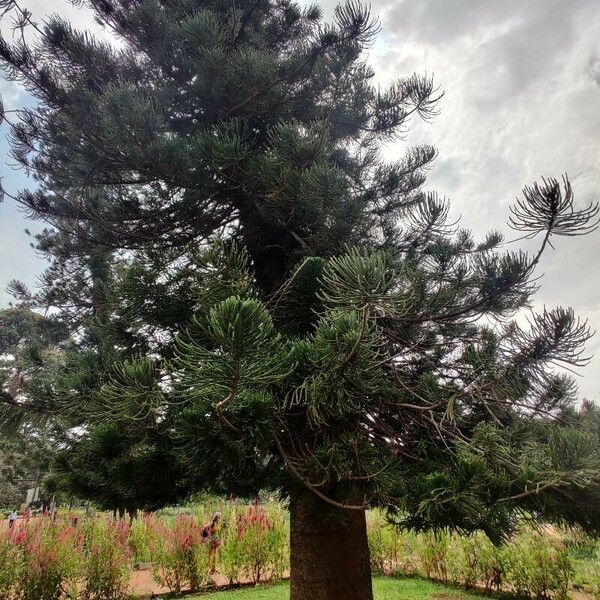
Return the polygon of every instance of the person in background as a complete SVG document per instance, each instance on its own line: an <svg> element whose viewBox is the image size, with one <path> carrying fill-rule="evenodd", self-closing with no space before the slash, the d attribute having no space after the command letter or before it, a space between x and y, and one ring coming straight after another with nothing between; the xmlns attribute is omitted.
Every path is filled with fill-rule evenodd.
<svg viewBox="0 0 600 600"><path fill-rule="evenodd" d="M18 517L18 513L16 509L14 509L10 514L8 520L8 526L10 530L14 527Z"/></svg>
<svg viewBox="0 0 600 600"><path fill-rule="evenodd" d="M216 571L216 564L217 554L220 543L219 529L221 518L221 513L217 512L213 516L211 523L204 526L202 530L202 535L203 541L205 541L209 544L208 551L208 561L209 571L212 576Z"/></svg>
<svg viewBox="0 0 600 600"><path fill-rule="evenodd" d="M53 497L49 505L49 514L52 518L54 520L57 508L55 497Z"/></svg>

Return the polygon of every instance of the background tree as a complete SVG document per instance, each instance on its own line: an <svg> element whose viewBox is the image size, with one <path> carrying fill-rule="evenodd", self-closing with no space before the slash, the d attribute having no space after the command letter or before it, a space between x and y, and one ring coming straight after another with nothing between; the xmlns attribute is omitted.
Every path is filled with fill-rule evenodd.
<svg viewBox="0 0 600 600"><path fill-rule="evenodd" d="M32 436L30 431L24 430L19 435L9 437L3 436L0 440L0 507L12 510L19 507L25 502L28 489L35 487L36 483L41 484L43 476L48 472L53 454L52 440L51 436L40 438L37 434Z"/></svg>
<svg viewBox="0 0 600 600"><path fill-rule="evenodd" d="M109 287L119 276L119 266L109 253L92 255L82 261L73 261L58 285L49 285L33 296L16 282L11 287L24 305L45 306L61 304L61 312L49 320L28 309L8 309L0 312L3 345L4 405L0 405L0 414L12 436L3 445L14 450L7 457L4 479L12 497L20 493L18 504L23 500L22 488L31 487L36 480L64 498L92 500L99 508L134 514L139 510L153 510L178 501L187 494L181 465L169 444L171 439L163 434L169 420L162 418L160 424L149 414L142 424L140 418L121 420L117 411L113 411L108 424L95 424L94 418L106 419L106 412L98 405L104 401L97 395L112 365L140 348L112 315L113 299ZM44 279L50 282L65 266L62 255L57 254ZM16 482L25 476L24 468L35 458L35 470L28 468L29 481L17 487ZM71 339L64 337L68 328L74 333ZM43 459L39 447L43 444Z"/></svg>
<svg viewBox="0 0 600 600"><path fill-rule="evenodd" d="M132 519L139 510L150 511L175 504L187 495L183 468L172 448L165 447L169 437L163 436L155 443L143 440L144 436L134 436L123 432L122 424L114 423L94 427L80 439L55 454L50 476L54 489L70 497L91 500L98 508L115 512L122 516L127 512Z"/></svg>
<svg viewBox="0 0 600 600"><path fill-rule="evenodd" d="M39 410L49 410L49 392L46 386L44 365L55 362L60 352L60 344L66 339L67 331L58 320L43 317L32 310L25 308L11 308L0 310L0 396L5 406L12 406L15 410L4 411L5 418L10 418L17 426L28 412L33 414ZM23 410L17 410L20 406L17 401L24 396L26 387L34 392Z"/></svg>
<svg viewBox="0 0 600 600"><path fill-rule="evenodd" d="M431 147L412 148L391 164L381 159L382 145L401 136L412 117L432 118L439 96L430 78L411 75L380 91L362 54L378 31L367 9L354 1L341 5L328 25L317 7L302 8L286 0L210 1L90 0L98 19L121 43L112 45L77 31L58 17L39 27L13 0L2 0L24 36L0 48L7 76L23 83L38 99L36 107L9 114L15 159L35 174L39 186L12 198L48 224L37 245L54 260L39 294L17 290L33 306L53 305L70 331L73 350L56 371L46 370L53 383L45 402L75 415L93 436L114 419L131 423L172 443L185 467L190 487L242 493L270 486L291 500L291 598L372 599L364 509L379 505L401 523L416 528L483 529L496 540L511 530L519 512L598 530L598 435L563 417L575 397L571 380L551 370L556 364L583 365L588 329L567 309L544 310L523 327L509 319L530 303L538 260L556 236L580 235L595 228L596 206L576 210L569 181L546 180L527 188L512 209L511 227L542 242L535 255L506 251L499 232L476 242L470 232L448 222L448 202L423 190L425 172L436 154ZM27 410L36 399L36 394L8 400L11 412ZM67 319L75 305L79 319Z"/></svg>
<svg viewBox="0 0 600 600"><path fill-rule="evenodd" d="M56 427L45 424L40 428L40 419L32 418L45 415L51 407L51 402L47 401L46 376L43 365L54 361L59 351L59 343L65 339L66 332L59 322L46 318L27 308L10 308L0 310L0 411L6 423L11 425L11 435L0 436L0 506L7 508L19 507L25 501L27 489L41 483L43 476L49 471L57 439ZM26 386L35 391L24 404Z"/></svg>

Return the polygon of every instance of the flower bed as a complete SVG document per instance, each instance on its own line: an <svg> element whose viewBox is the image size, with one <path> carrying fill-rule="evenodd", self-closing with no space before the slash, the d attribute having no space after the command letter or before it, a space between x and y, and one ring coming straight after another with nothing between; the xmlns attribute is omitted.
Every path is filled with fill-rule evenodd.
<svg viewBox="0 0 600 600"><path fill-rule="evenodd" d="M180 513L175 516L150 514L139 517L132 522L113 519L99 513L79 519L79 526L73 526L73 518L68 516L54 520L45 516L20 520L14 528L2 531L0 535L0 599L5 600L60 600L77 597L86 600L123 600L131 595L130 584L134 569L144 563L150 565L156 586L174 593L200 589L211 581L210 551L215 552L215 565L230 583L269 581L281 577L288 569L287 527L283 508L277 504L260 505L256 503L249 506L231 502L218 505L222 516L218 532L211 538L202 537L202 529L215 507L196 507L192 513Z"/></svg>
<svg viewBox="0 0 600 600"><path fill-rule="evenodd" d="M289 571L288 520L284 508L276 503L246 505L235 502L213 502L184 509L140 516L132 522L112 519L102 512L80 517L77 525L69 514L54 520L47 517L21 519L14 528L0 531L0 597L4 600L62 600L76 597L85 600L123 600L135 592L131 588L135 570L145 564L144 578L152 577L157 590L178 593L202 588L213 581L211 570L216 565L221 584L255 583L280 579ZM415 534L392 528L379 511L372 511L367 519L373 571L388 574L416 575L470 588L507 591L531 598L566 598L572 575L572 566L566 547L559 538L524 527L504 546L496 547L482 534L467 536L445 533ZM600 559L586 561L586 577L595 592L600 588ZM214 537L203 537L202 530L216 511L222 514Z"/></svg>

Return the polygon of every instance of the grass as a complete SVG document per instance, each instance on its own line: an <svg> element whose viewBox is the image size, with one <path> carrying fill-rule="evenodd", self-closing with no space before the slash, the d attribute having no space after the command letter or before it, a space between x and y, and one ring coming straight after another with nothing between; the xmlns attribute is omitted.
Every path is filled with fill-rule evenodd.
<svg viewBox="0 0 600 600"><path fill-rule="evenodd" d="M585 540L581 542L568 544L568 555L573 567L572 584L575 589L588 589L593 583L593 574L597 573L598 566L597 547L595 541L587 541Z"/></svg>
<svg viewBox="0 0 600 600"><path fill-rule="evenodd" d="M444 586L426 580L414 578L405 579L386 577L377 577L373 579L375 600L482 600L483 596L468 593L458 589ZM289 596L289 584L283 583L275 585L227 591L215 592L194 597L187 600L248 600L287 600Z"/></svg>

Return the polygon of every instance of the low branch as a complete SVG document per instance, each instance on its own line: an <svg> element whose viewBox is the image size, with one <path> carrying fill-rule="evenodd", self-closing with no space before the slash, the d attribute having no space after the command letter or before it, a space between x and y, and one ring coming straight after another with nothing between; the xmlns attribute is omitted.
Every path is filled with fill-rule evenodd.
<svg viewBox="0 0 600 600"><path fill-rule="evenodd" d="M358 511L365 511L369 504L366 502L360 505L349 505L341 503L332 499L320 491L304 477L300 473L296 467L294 466L285 452L281 443L276 433L273 432L274 439L281 456L293 477L301 483L312 493L324 502L340 509Z"/></svg>

